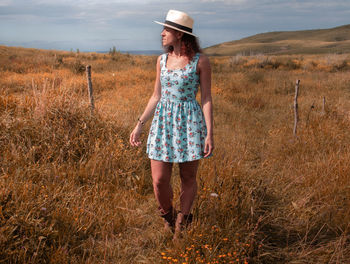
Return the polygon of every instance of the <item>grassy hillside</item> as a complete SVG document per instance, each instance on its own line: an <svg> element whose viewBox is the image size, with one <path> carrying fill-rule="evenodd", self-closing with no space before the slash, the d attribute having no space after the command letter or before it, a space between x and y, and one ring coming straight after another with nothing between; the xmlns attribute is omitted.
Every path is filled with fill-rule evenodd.
<svg viewBox="0 0 350 264"><path fill-rule="evenodd" d="M212 55L235 55L239 54L243 55L260 54L314 54L337 53L350 53L350 25L346 25L329 29L297 31L277 32L272 32L259 34L249 37L234 41L227 42L206 48L205 53Z"/></svg>
<svg viewBox="0 0 350 264"><path fill-rule="evenodd" d="M350 255L350 130L350 55L319 55L210 57L213 74L212 84L215 127L214 134L216 150L212 158L201 161L198 173L198 194L193 208L194 224L179 244L173 244L171 235L164 233L153 193L149 159L145 156L145 148L150 120L146 125L142 148L132 148L128 142L129 135L153 91L156 57L113 54L79 53L0 47L0 263L80 263L148 263L153 264L162 263L259 264L285 263L332 264L349 263ZM91 65L96 108L92 114L89 108L84 67L87 63ZM300 79L299 114L297 137L293 136L294 115L293 110L294 86L296 79ZM174 166L173 185L177 202L180 190L178 167Z"/></svg>

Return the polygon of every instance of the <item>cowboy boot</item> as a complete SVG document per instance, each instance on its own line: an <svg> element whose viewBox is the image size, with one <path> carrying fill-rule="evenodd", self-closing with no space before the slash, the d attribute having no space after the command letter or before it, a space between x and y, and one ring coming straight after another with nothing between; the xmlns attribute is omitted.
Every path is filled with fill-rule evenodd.
<svg viewBox="0 0 350 264"><path fill-rule="evenodd" d="M174 241L178 241L182 236L182 232L189 227L192 222L193 218L193 216L192 214L184 215L183 213L179 212L176 219L175 226L175 230L173 239Z"/></svg>
<svg viewBox="0 0 350 264"><path fill-rule="evenodd" d="M160 215L163 219L164 217L164 229L166 232L170 232L174 233L175 227L176 211L172 206L166 214L159 206Z"/></svg>

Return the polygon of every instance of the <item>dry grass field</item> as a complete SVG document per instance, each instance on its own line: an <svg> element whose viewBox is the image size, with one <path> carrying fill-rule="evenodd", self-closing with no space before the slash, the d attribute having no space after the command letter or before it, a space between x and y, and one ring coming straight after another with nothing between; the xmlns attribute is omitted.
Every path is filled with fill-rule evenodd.
<svg viewBox="0 0 350 264"><path fill-rule="evenodd" d="M0 263L301 263L350 263L350 55L307 55L211 57L213 76L213 92L216 148L214 157L201 162L198 175L199 191L193 210L195 215L194 223L180 244L173 244L169 235L162 232L162 221L157 215L157 207L152 191L149 161L145 153L145 143L149 122L146 127L141 148L131 148L128 143L129 134L143 110L153 89L156 57L119 54L77 53L4 47L0 47ZM89 108L84 67L91 64L96 108L92 114ZM293 115L294 83L300 78L299 112L300 118L296 137L293 136ZM173 182L176 193L179 189L178 171L175 165Z"/></svg>

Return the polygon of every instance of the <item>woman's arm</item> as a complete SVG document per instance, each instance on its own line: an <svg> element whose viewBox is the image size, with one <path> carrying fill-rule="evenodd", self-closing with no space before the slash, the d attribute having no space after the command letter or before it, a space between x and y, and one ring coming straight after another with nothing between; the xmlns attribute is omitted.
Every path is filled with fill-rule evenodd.
<svg viewBox="0 0 350 264"><path fill-rule="evenodd" d="M204 116L207 129L207 136L205 140L205 147L204 151L205 155L204 157L208 157L212 153L214 149L213 130L213 116L212 107L211 84L211 69L209 60L207 56L201 54L197 66L199 70L200 80L201 96L201 100L203 111Z"/></svg>
<svg viewBox="0 0 350 264"><path fill-rule="evenodd" d="M143 113L139 118L140 121L137 122L137 124L132 132L130 136L130 140L129 141L132 146L139 146L141 143L140 138L139 140L142 130L142 128L146 122L150 119L161 96L160 72L160 60L161 56L159 56L157 60L156 69L156 77L153 94L149 100L147 105Z"/></svg>

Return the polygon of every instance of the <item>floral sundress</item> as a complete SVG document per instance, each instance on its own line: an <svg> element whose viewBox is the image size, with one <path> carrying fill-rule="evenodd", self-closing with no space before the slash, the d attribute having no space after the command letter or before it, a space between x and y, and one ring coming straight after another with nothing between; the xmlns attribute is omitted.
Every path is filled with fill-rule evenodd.
<svg viewBox="0 0 350 264"><path fill-rule="evenodd" d="M200 55L198 52L187 65L181 69L169 70L166 66L168 55L167 53L161 55L160 65L161 69L160 75L161 89L161 98L156 107L147 142L147 152L150 159L168 162L175 162L179 163L201 159L204 155L204 146L207 130L202 110L199 104L196 100L199 84L199 76L196 72Z"/></svg>

